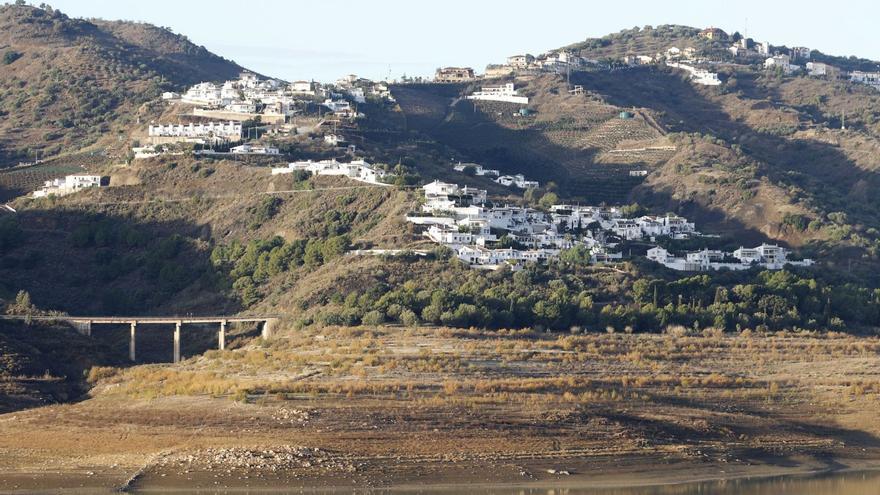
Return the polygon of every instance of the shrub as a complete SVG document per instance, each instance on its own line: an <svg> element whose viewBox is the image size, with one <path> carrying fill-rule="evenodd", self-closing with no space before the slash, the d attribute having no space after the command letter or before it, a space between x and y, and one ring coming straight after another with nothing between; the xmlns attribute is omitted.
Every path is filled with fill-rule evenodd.
<svg viewBox="0 0 880 495"><path fill-rule="evenodd" d="M5 65L9 65L21 58L22 54L13 50L7 50L3 56L3 61Z"/></svg>
<svg viewBox="0 0 880 495"><path fill-rule="evenodd" d="M120 371L116 368L112 367L94 366L89 369L86 379L88 383L93 385L97 383L102 380L110 378L116 375Z"/></svg>
<svg viewBox="0 0 880 495"><path fill-rule="evenodd" d="M416 327L419 323L419 319L415 312L409 309L403 309L400 313L399 320L401 324L411 327Z"/></svg>
<svg viewBox="0 0 880 495"><path fill-rule="evenodd" d="M375 326L380 325L385 322L385 316L382 312L377 310L376 310L366 312L362 319L362 324Z"/></svg>

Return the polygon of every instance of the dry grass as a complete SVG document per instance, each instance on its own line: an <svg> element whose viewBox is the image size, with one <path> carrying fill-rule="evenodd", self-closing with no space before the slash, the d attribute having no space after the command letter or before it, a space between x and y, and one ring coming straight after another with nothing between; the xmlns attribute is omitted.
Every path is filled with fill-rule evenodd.
<svg viewBox="0 0 880 495"><path fill-rule="evenodd" d="M835 334L779 334L759 336L751 332L733 335L707 330L695 335L673 328L664 335L597 334L553 336L503 330L492 333L443 329L355 328L330 328L298 332L262 346L223 351L211 351L180 366L141 366L125 370L93 369L89 380L100 383L99 394L147 398L183 395L225 396L242 401L247 395L375 397L446 403L532 404L539 401L590 404L622 401L658 405L685 398L713 403L733 401L745 404L767 403L796 405L821 400L840 405L855 400L880 401L880 380L858 365L876 361L880 351L880 341Z"/></svg>

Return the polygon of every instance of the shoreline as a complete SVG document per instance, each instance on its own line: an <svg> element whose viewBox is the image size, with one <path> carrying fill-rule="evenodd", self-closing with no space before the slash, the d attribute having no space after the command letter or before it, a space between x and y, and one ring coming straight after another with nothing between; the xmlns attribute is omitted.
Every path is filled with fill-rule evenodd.
<svg viewBox="0 0 880 495"><path fill-rule="evenodd" d="M880 474L880 458L829 457L823 460L827 465L810 464L805 459L795 466L787 467L769 464L735 465L677 460L667 464L651 457L628 456L606 460L600 464L594 459L574 458L563 460L556 458L540 458L518 463L471 463L450 465L445 463L415 466L404 461L381 465L385 468L397 471L396 482L383 483L376 479L369 481L370 473L361 482L338 483L334 476L289 477L287 472L272 477L216 480L216 473L211 471L192 471L187 478L146 468L129 486L125 484L134 476L128 471L92 474L78 470L37 471L0 471L0 494L63 493L165 493L210 490L224 492L291 493L347 493L354 491L401 493L419 492L458 493L465 487L471 492L568 489L583 490L640 489L655 487L724 483L735 481L771 481L775 479L807 479L851 473ZM506 477L490 480L482 480L464 474L469 470L492 470L500 467L513 467L534 471L532 479ZM575 466L569 475L552 475L540 470L547 464ZM587 473L586 466L599 467L599 472ZM428 479L418 480L428 470L431 474Z"/></svg>

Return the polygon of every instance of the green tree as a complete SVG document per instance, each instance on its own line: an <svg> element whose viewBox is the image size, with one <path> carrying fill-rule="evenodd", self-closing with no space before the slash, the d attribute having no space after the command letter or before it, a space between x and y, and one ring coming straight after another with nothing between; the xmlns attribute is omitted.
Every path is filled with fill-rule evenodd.
<svg viewBox="0 0 880 495"><path fill-rule="evenodd" d="M548 209L559 202L559 199L557 194L553 192L548 192L543 195L539 203L544 208Z"/></svg>

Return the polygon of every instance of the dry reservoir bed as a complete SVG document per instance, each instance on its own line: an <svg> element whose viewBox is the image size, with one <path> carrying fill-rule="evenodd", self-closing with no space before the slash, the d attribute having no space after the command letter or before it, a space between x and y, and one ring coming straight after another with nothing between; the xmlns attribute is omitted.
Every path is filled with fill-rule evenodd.
<svg viewBox="0 0 880 495"><path fill-rule="evenodd" d="M0 416L0 485L4 490L67 488L133 488L317 486L402 486L423 483L639 483L879 466L880 457L880 340L839 335L750 334L650 335L598 334L561 336L523 332L487 332L382 327L309 329L237 350L212 351L179 364L93 370L93 396L81 402L14 412Z"/></svg>

